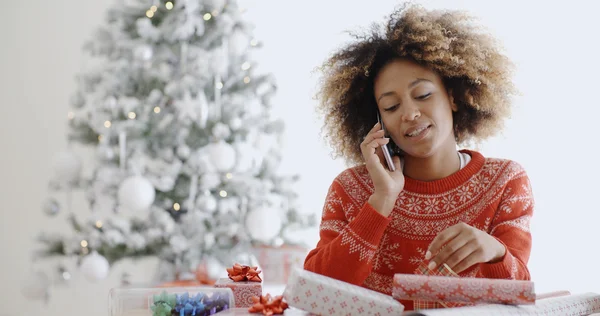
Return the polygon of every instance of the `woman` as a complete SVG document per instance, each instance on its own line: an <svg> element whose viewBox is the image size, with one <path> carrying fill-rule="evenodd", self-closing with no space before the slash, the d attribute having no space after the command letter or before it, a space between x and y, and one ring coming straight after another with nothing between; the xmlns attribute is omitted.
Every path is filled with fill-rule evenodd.
<svg viewBox="0 0 600 316"><path fill-rule="evenodd" d="M356 166L343 171L332 183L323 209L319 242L306 258L305 269L391 295L393 274L414 272L423 262L431 268L445 264L461 276L529 280L530 276L527 266L531 248L530 222L534 204L529 179L521 166L514 161L485 157L475 150L457 150L457 145L486 139L499 131L510 113L511 97L516 91L511 82L512 63L500 52L499 46L492 37L478 30L468 15L454 11L429 11L412 4L394 11L383 31L375 30L338 51L325 63L320 108L325 117L325 129L329 132L328 139L337 153ZM381 151L385 144L392 152L394 166L388 166ZM403 302L407 311L413 308L412 302ZM385 129L376 120L379 113Z"/></svg>

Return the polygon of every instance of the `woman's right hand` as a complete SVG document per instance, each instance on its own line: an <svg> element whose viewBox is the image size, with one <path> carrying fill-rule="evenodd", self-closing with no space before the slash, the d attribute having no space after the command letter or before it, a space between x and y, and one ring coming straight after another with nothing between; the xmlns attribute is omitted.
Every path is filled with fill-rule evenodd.
<svg viewBox="0 0 600 316"><path fill-rule="evenodd" d="M391 171L387 168L385 159L381 147L383 145L389 143L389 138L384 138L384 129L381 129L381 124L377 123L369 132L361 144L361 149L366 165L368 171L374 185L374 192L369 199L369 203L381 214L388 217L394 206L396 200L399 194L404 188L405 179L403 174L400 160L398 156L393 156L392 159L395 166L395 171Z"/></svg>

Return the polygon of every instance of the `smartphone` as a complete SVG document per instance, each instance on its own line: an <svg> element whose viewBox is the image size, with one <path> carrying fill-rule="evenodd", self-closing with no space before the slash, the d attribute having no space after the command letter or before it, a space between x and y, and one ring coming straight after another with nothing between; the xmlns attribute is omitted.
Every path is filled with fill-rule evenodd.
<svg viewBox="0 0 600 316"><path fill-rule="evenodd" d="M381 148L384 156L389 170L393 172L394 170L395 172L395 166L393 162L391 154L387 145L388 144L385 144L381 146ZM377 111L377 119L381 126L381 127L384 131L384 135L387 135L387 132L383 123L380 116L379 111Z"/></svg>

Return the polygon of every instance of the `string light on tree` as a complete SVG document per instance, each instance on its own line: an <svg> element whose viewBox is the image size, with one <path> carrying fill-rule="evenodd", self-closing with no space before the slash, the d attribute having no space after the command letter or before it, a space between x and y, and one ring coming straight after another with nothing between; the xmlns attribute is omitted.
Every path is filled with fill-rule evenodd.
<svg viewBox="0 0 600 316"><path fill-rule="evenodd" d="M232 179L233 177L234 176L230 173L227 173L226 176L227 179Z"/></svg>
<svg viewBox="0 0 600 316"><path fill-rule="evenodd" d="M72 276L70 272L66 271L66 269L62 268L61 269L61 273L62 271L61 275L63 279L63 280L67 281L71 279Z"/></svg>
<svg viewBox="0 0 600 316"><path fill-rule="evenodd" d="M220 196L224 198L227 197L227 192L225 190L221 190L219 193Z"/></svg>
<svg viewBox="0 0 600 316"><path fill-rule="evenodd" d="M241 65L241 69L244 70L248 70L251 66L249 62L245 62Z"/></svg>
<svg viewBox="0 0 600 316"><path fill-rule="evenodd" d="M100 229L104 226L103 225L102 221L98 220L97 220L95 224L95 226L99 229Z"/></svg>
<svg viewBox="0 0 600 316"><path fill-rule="evenodd" d="M258 40L256 39L252 39L250 43L250 45L254 47L258 45Z"/></svg>
<svg viewBox="0 0 600 316"><path fill-rule="evenodd" d="M161 108L159 106L155 106L157 107L154 107L153 112L157 114L161 112Z"/></svg>
<svg viewBox="0 0 600 316"><path fill-rule="evenodd" d="M81 247L85 248L89 245L88 244L87 240L82 240L80 243Z"/></svg>
<svg viewBox="0 0 600 316"><path fill-rule="evenodd" d="M175 211L179 211L181 208L179 203L175 203L173 204L173 208Z"/></svg>
<svg viewBox="0 0 600 316"><path fill-rule="evenodd" d="M203 19L206 21L210 20L212 17L213 16L209 13L205 13L203 16Z"/></svg>
<svg viewBox="0 0 600 316"><path fill-rule="evenodd" d="M246 84L248 84L250 81L250 77L247 76L243 78L243 82Z"/></svg>
<svg viewBox="0 0 600 316"><path fill-rule="evenodd" d="M158 9L157 6L153 5L154 6L151 6L150 10L155 13L157 10Z"/></svg>
<svg viewBox="0 0 600 316"><path fill-rule="evenodd" d="M131 119L135 119L136 117L136 113L134 112L129 112L128 114L128 118Z"/></svg>
<svg viewBox="0 0 600 316"><path fill-rule="evenodd" d="M169 10L173 9L173 4L170 0L169 2L166 2L165 6L167 10Z"/></svg>
<svg viewBox="0 0 600 316"><path fill-rule="evenodd" d="M67 115L67 118L70 120L72 120L74 117L75 116L73 112L71 111L69 111Z"/></svg>
<svg viewBox="0 0 600 316"><path fill-rule="evenodd" d="M146 10L146 15L148 18L152 18L154 16L154 12L152 10L148 10L147 12Z"/></svg>
<svg viewBox="0 0 600 316"><path fill-rule="evenodd" d="M110 128L112 124L111 125L111 121L108 121L108 120L104 122L104 127L109 128Z"/></svg>
<svg viewBox="0 0 600 316"><path fill-rule="evenodd" d="M221 89L223 88L223 83L219 81L219 82L216 83L216 88L220 90Z"/></svg>

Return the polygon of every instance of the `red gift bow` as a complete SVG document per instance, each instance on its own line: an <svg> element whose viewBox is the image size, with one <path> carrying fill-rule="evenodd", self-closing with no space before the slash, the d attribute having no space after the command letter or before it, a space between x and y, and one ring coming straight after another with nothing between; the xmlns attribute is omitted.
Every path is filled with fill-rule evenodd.
<svg viewBox="0 0 600 316"><path fill-rule="evenodd" d="M235 282L246 281L263 282L259 275L261 271L256 269L258 267L252 267L236 263L232 268L228 268L226 269L228 273L229 278Z"/></svg>
<svg viewBox="0 0 600 316"><path fill-rule="evenodd" d="M283 302L283 296L279 295L272 298L270 294L267 294L263 296L253 296L252 298L254 305L249 308L247 312L254 313L258 313L262 312L264 315L269 316L279 314L283 314L284 310L288 308L288 304L285 302Z"/></svg>

